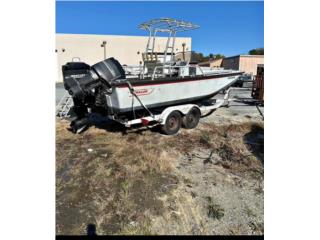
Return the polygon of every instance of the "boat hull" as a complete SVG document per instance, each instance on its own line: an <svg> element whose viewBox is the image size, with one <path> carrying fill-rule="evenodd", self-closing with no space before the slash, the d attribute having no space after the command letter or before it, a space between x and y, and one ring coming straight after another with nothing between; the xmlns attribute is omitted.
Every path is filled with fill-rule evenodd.
<svg viewBox="0 0 320 240"><path fill-rule="evenodd" d="M134 92L140 99L143 104L149 108L153 108L198 101L210 98L217 94L221 90L233 84L241 73L223 76L216 76L201 78L173 81L165 81L153 82L151 81L140 84L133 85ZM132 111L132 109L138 110L144 108L141 104L131 93L128 85L120 85L114 87L111 95L107 95L107 101L108 107L112 109L114 113L122 113Z"/></svg>

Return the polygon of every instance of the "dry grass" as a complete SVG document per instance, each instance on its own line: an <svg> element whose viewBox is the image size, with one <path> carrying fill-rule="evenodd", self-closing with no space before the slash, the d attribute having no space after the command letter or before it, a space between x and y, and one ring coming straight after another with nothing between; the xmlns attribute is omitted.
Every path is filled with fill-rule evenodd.
<svg viewBox="0 0 320 240"><path fill-rule="evenodd" d="M264 225L263 223L259 223L251 221L249 225L252 230L253 233L255 234L259 234L259 235L264 233Z"/></svg>
<svg viewBox="0 0 320 240"><path fill-rule="evenodd" d="M245 136L259 129L263 131L262 126L249 124L222 126L208 124L191 131L183 130L178 135L169 137L149 131L142 131L125 134L121 132L112 132L96 128L92 128L80 135L75 135L66 130L68 122L58 121L56 127L56 208L57 234L86 234L86 228L88 224L96 224L97 234L155 234L150 231L150 217L156 215L161 215L163 211L163 202L158 199L163 195L168 195L179 181L173 172L179 154L190 154L194 149L201 148L210 149L220 156L218 164L238 174L249 174L256 177L261 177L262 171L262 164L255 156L256 149L251 149L249 145L245 144ZM221 211L218 212L217 218L221 217Z"/></svg>
<svg viewBox="0 0 320 240"><path fill-rule="evenodd" d="M170 190L170 185L177 182L177 178L170 174L174 160L174 154L170 154L162 148L160 141L151 138L151 131L139 135L135 134L123 135L119 133L113 133L93 128L81 135L74 135L66 130L67 123L58 123L57 128L56 144L57 174L57 234L85 234L86 224L92 223L96 225L97 232L101 234L113 234L129 232L142 233L149 232L146 228L148 224L147 214L160 214L162 203L156 197ZM135 222L144 224L130 224ZM89 153L88 149L93 149Z"/></svg>
<svg viewBox="0 0 320 240"><path fill-rule="evenodd" d="M213 199L210 196L206 198L208 203L207 207L208 211L207 210L208 217L219 220L224 216L224 209L218 204L214 203Z"/></svg>
<svg viewBox="0 0 320 240"><path fill-rule="evenodd" d="M263 175L263 139L256 139L257 134L263 134L263 126L259 124L245 123L240 125L234 124L223 126L217 126L213 124L206 124L201 128L191 131L185 131L170 140L166 143L178 151L187 155L194 149L199 148L209 149L214 153L216 153L221 157L217 164L221 165L236 174L249 174L253 177L257 178L261 178ZM258 144L253 146L246 143L248 141Z"/></svg>

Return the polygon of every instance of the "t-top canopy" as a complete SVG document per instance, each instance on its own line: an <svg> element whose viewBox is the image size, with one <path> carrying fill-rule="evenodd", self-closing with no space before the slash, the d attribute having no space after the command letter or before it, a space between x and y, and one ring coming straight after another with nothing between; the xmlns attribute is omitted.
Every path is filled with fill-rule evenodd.
<svg viewBox="0 0 320 240"><path fill-rule="evenodd" d="M162 32L180 32L194 29L199 28L199 26L186 21L171 19L173 18L161 18L157 19L154 19L143 23L139 25L139 28L144 30Z"/></svg>

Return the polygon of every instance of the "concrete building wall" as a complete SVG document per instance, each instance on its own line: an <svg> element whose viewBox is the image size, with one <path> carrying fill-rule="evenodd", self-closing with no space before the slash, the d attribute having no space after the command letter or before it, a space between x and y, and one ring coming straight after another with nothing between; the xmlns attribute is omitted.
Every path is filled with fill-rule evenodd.
<svg viewBox="0 0 320 240"><path fill-rule="evenodd" d="M224 58L222 62L222 67L226 69L230 69L239 70L239 66L240 56L236 56L232 57Z"/></svg>
<svg viewBox="0 0 320 240"><path fill-rule="evenodd" d="M257 65L260 64L264 64L264 56L262 55L239 55L232 57L224 58L222 62L222 67L226 69L231 69L243 71L250 74L256 75L257 73Z"/></svg>
<svg viewBox="0 0 320 240"><path fill-rule="evenodd" d="M211 63L210 61L205 61L207 62L202 62L198 63L199 66L208 67L210 67Z"/></svg>
<svg viewBox="0 0 320 240"><path fill-rule="evenodd" d="M221 67L223 59L222 58L220 59L216 59L211 62L210 63L210 67L213 68L217 68Z"/></svg>
<svg viewBox="0 0 320 240"><path fill-rule="evenodd" d="M264 64L264 56L262 55L251 55L249 56L240 56L240 63L239 70L255 75L257 74L257 68L258 64Z"/></svg>
<svg viewBox="0 0 320 240"><path fill-rule="evenodd" d="M117 59L121 64L134 65L139 65L139 62L142 61L142 54L145 50L148 39L148 37L142 36L127 36L105 35L68 34L56 34L56 47L55 51L57 55L57 64L59 76L57 81L62 81L62 74L61 67L67 62L75 60L83 61L89 64L93 64L104 59L104 47L101 46L104 40L106 42L106 58L113 57ZM191 51L191 38L188 38L176 38L175 47L175 52L182 52L182 43L186 43L185 49L187 51ZM167 37L157 37L155 44L155 51L160 52L164 51Z"/></svg>

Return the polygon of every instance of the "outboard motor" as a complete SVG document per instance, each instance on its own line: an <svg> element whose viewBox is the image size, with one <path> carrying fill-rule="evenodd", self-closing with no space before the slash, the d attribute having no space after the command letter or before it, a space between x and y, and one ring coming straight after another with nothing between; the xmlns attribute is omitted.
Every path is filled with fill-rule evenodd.
<svg viewBox="0 0 320 240"><path fill-rule="evenodd" d="M72 97L74 103L73 110L76 116L76 119L72 121L70 127L73 132L79 132L79 129L84 129L89 123L88 114L88 108L90 108L102 112L108 111L106 102L105 101L105 94L112 92L112 82L118 79L125 79L125 72L120 63L115 58L108 58L91 66L82 62L69 62L62 67L64 82L64 87Z"/></svg>

